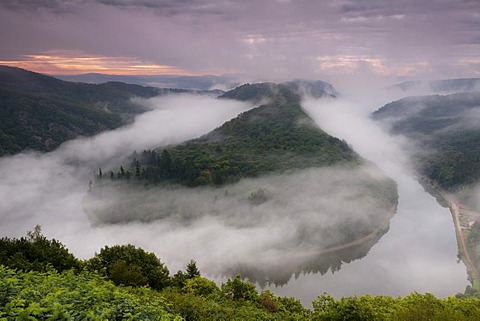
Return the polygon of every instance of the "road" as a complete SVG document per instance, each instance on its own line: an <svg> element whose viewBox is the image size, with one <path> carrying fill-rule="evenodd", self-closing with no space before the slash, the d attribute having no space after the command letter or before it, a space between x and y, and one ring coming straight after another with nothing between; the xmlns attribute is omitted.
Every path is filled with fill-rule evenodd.
<svg viewBox="0 0 480 321"><path fill-rule="evenodd" d="M463 254L462 258L470 271L474 274L473 278L480 282L480 274L475 264L471 259L467 245L465 239L463 231L460 224L460 206L454 201L452 197L449 197L447 193L441 192L442 196L447 200L450 206L451 211L454 218L455 227L458 238Z"/></svg>

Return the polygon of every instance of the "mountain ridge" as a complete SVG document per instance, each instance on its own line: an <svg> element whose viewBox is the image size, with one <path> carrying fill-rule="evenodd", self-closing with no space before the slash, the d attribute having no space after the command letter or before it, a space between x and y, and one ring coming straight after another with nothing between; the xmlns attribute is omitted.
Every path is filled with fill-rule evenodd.
<svg viewBox="0 0 480 321"><path fill-rule="evenodd" d="M109 82L101 84L90 84L69 82L19 68L0 65L0 156L13 154L29 149L44 152L51 151L67 140L73 139L79 136L90 136L105 130L115 129L130 122L134 116L147 111L146 107L131 98L137 97L146 99L161 95L176 93L190 93L190 90L146 87L118 82Z"/></svg>

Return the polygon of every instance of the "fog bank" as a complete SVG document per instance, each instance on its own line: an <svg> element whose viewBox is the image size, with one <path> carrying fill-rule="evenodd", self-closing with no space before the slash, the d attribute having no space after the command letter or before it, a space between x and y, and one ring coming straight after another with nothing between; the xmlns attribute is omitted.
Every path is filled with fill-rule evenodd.
<svg viewBox="0 0 480 321"><path fill-rule="evenodd" d="M45 236L58 239L80 258L88 258L106 244L121 244L133 241L124 235L144 235L140 230L115 232L114 230L92 228L81 206L82 201L98 167L108 167L120 162L135 150L140 150L176 143L202 135L253 106L244 103L215 99L203 96L179 95L151 99L144 102L152 110L137 117L133 124L88 138L80 138L64 143L55 151L45 154L26 152L13 156L0 158L0 194L2 198L0 205L0 236L20 237L37 224L41 225ZM143 246L145 242L138 241L136 245ZM145 247L153 251L153 246Z"/></svg>
<svg viewBox="0 0 480 321"><path fill-rule="evenodd" d="M440 206L432 196L425 192L421 185L414 179L414 173L404 149L412 144L405 137L394 137L388 134L376 123L371 120L369 114L391 100L380 93L369 101L369 96L365 95L360 99L338 99L327 102L310 99L303 102L303 107L324 130L340 139L344 139L363 157L373 162L383 169L387 175L393 178L398 185L399 201L397 212L390 222L390 230L371 249L367 256L343 266L341 270L326 274L320 278L313 274L299 276L281 288L272 288L278 295L293 295L302 299L304 303L308 303L319 293L324 291L337 297L366 294L379 295L406 295L413 291L428 292L445 297L463 291L468 283L465 265L457 260L457 246L452 218L449 210ZM383 99L382 103L378 104L378 98Z"/></svg>

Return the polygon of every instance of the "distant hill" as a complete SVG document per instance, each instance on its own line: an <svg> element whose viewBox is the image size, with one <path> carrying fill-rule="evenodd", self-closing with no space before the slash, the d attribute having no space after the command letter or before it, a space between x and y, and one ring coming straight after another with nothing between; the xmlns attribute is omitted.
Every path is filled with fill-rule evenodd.
<svg viewBox="0 0 480 321"><path fill-rule="evenodd" d="M416 91L429 91L432 93L454 93L465 92L480 91L480 78L463 78L459 79L452 79L429 81L410 81L404 82L391 86L390 89L399 90L403 92Z"/></svg>
<svg viewBox="0 0 480 321"><path fill-rule="evenodd" d="M251 101L255 103L259 103L266 99L270 99L273 97L278 97L279 92L283 90L283 94L287 93L287 89L291 91L290 95L297 95L298 97L308 95L317 98L327 97L334 98L338 96L338 93L332 85L326 82L320 81L312 81L296 80L280 84L270 83L245 84L236 88L221 95L220 98L233 99L243 101Z"/></svg>
<svg viewBox="0 0 480 321"><path fill-rule="evenodd" d="M69 75L59 75L54 77L67 81L97 84L108 82L121 82L146 86L150 86L162 88L179 88L191 90L198 90L205 91L222 88L233 88L239 85L240 81L238 75L230 75L216 76L212 75L194 76L168 75L147 75L141 76L113 75L109 75L94 73L87 73L89 74Z"/></svg>
<svg viewBox="0 0 480 321"><path fill-rule="evenodd" d="M413 97L408 97L385 105L373 114L374 119L387 123L392 133L405 135L413 140L418 145L412 152L417 162L417 167L422 174L433 180L444 188L453 189L480 181L480 92L440 95Z"/></svg>
<svg viewBox="0 0 480 321"><path fill-rule="evenodd" d="M73 83L14 67L0 66L0 156L19 152L25 149L31 149L41 151L48 151L52 150L65 141L76 137L80 135L89 136L104 130L116 128L127 123L132 116L146 111L143 106L134 102L132 97L150 98L161 94L190 92L182 89L164 89L127 84L119 82L111 82L100 84Z"/></svg>
<svg viewBox="0 0 480 321"><path fill-rule="evenodd" d="M295 81L291 81L282 83L291 89L298 92L303 95L307 95L316 98L335 98L340 95L333 85L327 82L323 81L293 80Z"/></svg>
<svg viewBox="0 0 480 321"><path fill-rule="evenodd" d="M126 113L138 113L143 111L140 106L129 102L132 97L150 98L159 94L160 89L152 87L145 87L137 85L132 85L119 82L111 82L100 84L96 84L76 83L64 81L48 76L13 67L4 66L0 66L0 89L7 91L21 93L49 95L54 95L60 98L65 98L88 104L94 104L108 108L111 112Z"/></svg>

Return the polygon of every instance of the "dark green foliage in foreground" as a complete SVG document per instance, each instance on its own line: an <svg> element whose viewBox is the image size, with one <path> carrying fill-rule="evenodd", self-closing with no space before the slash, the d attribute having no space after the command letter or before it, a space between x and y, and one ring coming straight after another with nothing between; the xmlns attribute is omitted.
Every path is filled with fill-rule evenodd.
<svg viewBox="0 0 480 321"><path fill-rule="evenodd" d="M354 320L389 321L432 320L445 321L480 320L480 300L476 298L455 298L439 299L430 294L413 293L403 298L396 298L385 296L373 297L369 295L342 298L337 300L324 293L313 301L313 311L304 308L299 301L293 298L278 297L267 290L259 294L251 284L237 279L227 281L220 290L212 281L199 277L189 280L183 288L170 287L159 292L143 287L137 288L117 286L94 273L84 271L78 274L68 271L61 273L50 271L46 273L16 271L0 265L0 320L7 320L175 320L181 317L185 320L326 320L333 321ZM233 283L237 283L236 287L239 293L247 289L245 293L236 298L232 297L230 291L222 290Z"/></svg>
<svg viewBox="0 0 480 321"><path fill-rule="evenodd" d="M299 106L299 95L285 86L275 85L275 95L270 103L245 112L204 136L167 149L152 151L145 151L140 154L134 154L130 165L124 165L124 173L120 170L110 176L116 178L131 178L134 173L138 173L138 178L153 184L165 181L175 182L189 186L210 185L219 185L235 182L244 177L254 177L270 172L340 164L360 164L360 158L346 143L323 132ZM247 85L238 88L255 91L271 89L274 84L263 84L259 87Z"/></svg>
<svg viewBox="0 0 480 321"><path fill-rule="evenodd" d="M169 271L159 259L152 253L148 253L141 249L129 244L130 245L118 245L110 247L106 246L97 254L92 258L86 262L86 268L104 274L117 285L138 286L148 285L154 289L161 289L170 284Z"/></svg>
<svg viewBox="0 0 480 321"><path fill-rule="evenodd" d="M473 225L469 230L464 230L464 234L466 237L467 245L470 250L469 252L470 258L475 266L478 268L480 265L480 222L476 221ZM469 273L469 277L473 284L472 276L473 271ZM466 293L473 291L473 288L468 288ZM477 296L480 297L480 291Z"/></svg>
<svg viewBox="0 0 480 321"><path fill-rule="evenodd" d="M35 229L27 234L27 237L23 237L19 239L4 238L0 239L0 265L8 266L14 269L29 271L46 271L50 268L54 268L58 271L62 271L72 269L79 270L81 266L81 262L77 259L66 249L64 245L55 239L49 240L41 234L40 226L37 225Z"/></svg>
<svg viewBox="0 0 480 321"><path fill-rule="evenodd" d="M464 295L440 300L431 294L414 293L402 298L383 296L373 297L369 295L336 299L327 294L322 295L312 302L313 310L306 309L296 298L279 297L267 290L259 293L255 286L237 276L228 280L219 287L212 281L202 277L194 261L190 262L187 266L182 284L177 282L169 281L170 286L157 290L135 283L140 278L137 272L144 273L143 267L154 270L161 266L169 279L168 272L154 255L131 245L107 247L84 265L88 268L102 260L104 265L96 270L101 273L87 271L86 267L80 271L70 270L59 272L52 266L42 272L14 269L0 264L0 320L182 320L330 320L370 320L375 321L440 320L445 321L480 320L480 299ZM124 273L121 285L116 285L101 275L119 262L123 262L116 268ZM29 249L19 248L14 255L26 256ZM28 237L40 237L37 229L29 233ZM107 278L116 278L113 274L106 273Z"/></svg>
<svg viewBox="0 0 480 321"><path fill-rule="evenodd" d="M415 292L403 298L394 298L386 296L381 296L373 297L369 295L365 295L361 297L353 297L343 298L336 300L327 294L319 296L317 300L313 301L314 310L312 320L326 320L330 321L357 320L379 321L388 320L402 320L431 321L429 320L447 321L480 320L480 300L475 298L463 299L452 297L445 299L439 299L429 293L421 294Z"/></svg>
<svg viewBox="0 0 480 321"><path fill-rule="evenodd" d="M480 178L480 93L463 93L443 96L438 95L406 98L387 104L372 115L376 119L390 122L393 133L406 135L414 140L418 146L413 150L413 155L417 163L417 167L422 174L438 183L443 188L451 189L477 182Z"/></svg>
<svg viewBox="0 0 480 321"><path fill-rule="evenodd" d="M118 287L96 274L85 271L75 275L72 271L60 273L53 271L45 273L16 271L0 265L0 320L163 320L182 320L179 317L167 312L168 306L163 297L157 292L146 288L130 288Z"/></svg>

